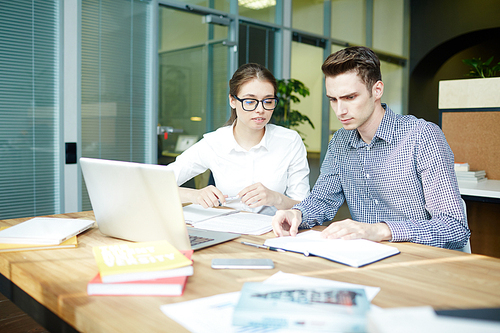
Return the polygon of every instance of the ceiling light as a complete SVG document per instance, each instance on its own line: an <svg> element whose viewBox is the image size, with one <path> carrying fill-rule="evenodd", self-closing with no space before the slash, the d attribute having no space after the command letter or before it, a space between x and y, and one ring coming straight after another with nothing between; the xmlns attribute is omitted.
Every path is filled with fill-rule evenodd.
<svg viewBox="0 0 500 333"><path fill-rule="evenodd" d="M276 0L238 0L239 5L248 8L256 10L263 9L269 7L276 6Z"/></svg>

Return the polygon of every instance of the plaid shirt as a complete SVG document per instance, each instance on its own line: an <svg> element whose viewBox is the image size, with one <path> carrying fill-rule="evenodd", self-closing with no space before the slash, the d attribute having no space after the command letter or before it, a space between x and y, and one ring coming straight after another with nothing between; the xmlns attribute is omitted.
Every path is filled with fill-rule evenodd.
<svg viewBox="0 0 500 333"><path fill-rule="evenodd" d="M464 247L470 235L454 170L454 156L440 128L434 124L410 115L395 115L386 104L381 104L386 111L381 123L371 143L367 144L362 140L357 130L340 129L333 136L321 169L321 173L310 195L300 203L292 207L302 211L302 221L301 228L310 228L317 224L332 220L342 204L346 199L353 220L368 223L386 222L392 233L392 241L407 241L440 247L455 249Z"/></svg>

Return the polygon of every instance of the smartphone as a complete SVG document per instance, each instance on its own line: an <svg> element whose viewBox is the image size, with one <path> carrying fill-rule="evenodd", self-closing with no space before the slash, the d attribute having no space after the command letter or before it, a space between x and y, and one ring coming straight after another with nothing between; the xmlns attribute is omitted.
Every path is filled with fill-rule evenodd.
<svg viewBox="0 0 500 333"><path fill-rule="evenodd" d="M274 262L270 259L242 259L228 258L230 259L222 258L217 259L212 259L211 267L214 269L274 269Z"/></svg>

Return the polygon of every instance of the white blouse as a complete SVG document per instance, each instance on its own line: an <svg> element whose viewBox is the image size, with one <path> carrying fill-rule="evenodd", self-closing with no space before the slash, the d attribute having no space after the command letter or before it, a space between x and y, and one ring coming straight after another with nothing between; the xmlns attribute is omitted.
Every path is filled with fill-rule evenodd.
<svg viewBox="0 0 500 333"><path fill-rule="evenodd" d="M267 123L265 133L260 143L253 147L248 151L239 146L234 137L232 126L225 126L213 132L205 134L203 138L176 158L176 161L166 166L170 170L174 171L178 186L181 185L193 177L210 169L214 177L216 186L224 194L230 196L236 196L239 191L250 185L260 182L269 189L286 195L295 200L303 200L309 193L309 169L306 150L301 138L296 131ZM238 201L236 204L228 204L228 206L236 209L257 212L272 215L276 212L276 208L266 206L252 209Z"/></svg>

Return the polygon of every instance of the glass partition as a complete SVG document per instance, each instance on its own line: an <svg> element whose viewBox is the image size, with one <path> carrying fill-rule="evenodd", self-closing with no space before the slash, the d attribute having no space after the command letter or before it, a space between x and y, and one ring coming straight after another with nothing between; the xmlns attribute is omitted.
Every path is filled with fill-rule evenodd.
<svg viewBox="0 0 500 333"><path fill-rule="evenodd" d="M404 20L404 0L374 0L374 7L373 30L373 48L377 50L382 51L401 56L403 56L403 38L404 30L402 29Z"/></svg>
<svg viewBox="0 0 500 333"><path fill-rule="evenodd" d="M315 127L314 129L307 123L302 124L296 128L304 139L308 152L320 152L321 148L321 130L322 108L323 82L323 75L321 69L323 62L323 48L296 42L292 42L291 73L291 78L296 79L304 83L311 93L306 97L299 96L301 101L297 104L292 103L293 109L298 111L310 118Z"/></svg>
<svg viewBox="0 0 500 333"><path fill-rule="evenodd" d="M403 114L403 102L402 97L404 68L398 65L383 61L381 61L382 80L384 83L384 93L382 97L382 103L387 103L392 110L397 114Z"/></svg>
<svg viewBox="0 0 500 333"><path fill-rule="evenodd" d="M203 134L214 130L224 124L229 115L228 98L228 48L222 44L226 37L229 29L225 26L216 26L204 23L202 19L203 15L188 13L165 7L160 7L160 18L159 27L160 31L159 54L159 95L158 122L160 133L158 137L158 164L167 164L173 162L178 155L202 138Z"/></svg>
<svg viewBox="0 0 500 333"><path fill-rule="evenodd" d="M316 0L315 1L307 0L292 0L292 27L295 29L301 30L313 33L320 35L323 35L323 24L324 19L323 15L324 7L324 1L320 1Z"/></svg>
<svg viewBox="0 0 500 333"><path fill-rule="evenodd" d="M229 12L230 10L230 1L232 0L179 0L187 4L196 5L210 8L215 9L222 11Z"/></svg>
<svg viewBox="0 0 500 333"><path fill-rule="evenodd" d="M359 45L364 45L366 38L366 19L365 0L332 0L331 5L331 37L335 39L340 40Z"/></svg>
<svg viewBox="0 0 500 333"><path fill-rule="evenodd" d="M240 66L247 63L257 63L263 65L273 73L274 73L275 36L274 29L244 23L240 23L239 28L239 57L238 62Z"/></svg>
<svg viewBox="0 0 500 333"><path fill-rule="evenodd" d="M333 133L343 127L341 123L337 118L330 106L329 110L330 114L330 135L329 140L332 137ZM344 47L336 45L331 45L331 53L334 53L344 48Z"/></svg>

